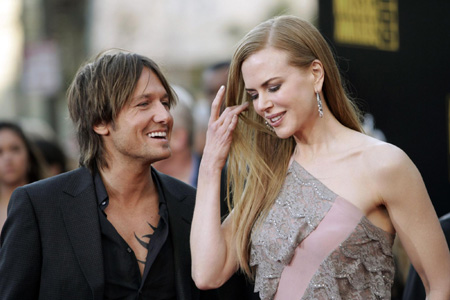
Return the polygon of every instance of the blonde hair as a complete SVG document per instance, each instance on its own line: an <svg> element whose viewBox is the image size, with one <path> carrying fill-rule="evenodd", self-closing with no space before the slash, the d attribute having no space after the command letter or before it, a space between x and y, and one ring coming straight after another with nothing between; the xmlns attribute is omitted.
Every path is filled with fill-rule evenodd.
<svg viewBox="0 0 450 300"><path fill-rule="evenodd" d="M240 115L240 121L234 133L232 146L230 152L228 166L228 199L232 199L233 203L228 203L229 207L233 209L233 235L240 267L248 276L252 277L249 261L252 229L266 216L279 192L285 178L289 162L295 147L293 136L287 139L280 139L264 125L264 121L250 105L248 110ZM250 96L246 93L241 71L242 63L250 56L263 48L272 47L286 51L289 56L290 65L306 69L316 59L322 62L324 73L323 94L326 102L331 112L341 124L349 128L362 132L359 112L355 105L351 102L342 84L339 71L330 47L320 33L311 23L294 16L279 16L261 23L253 29L239 42L231 63L227 85L226 106L233 106L250 100Z"/></svg>

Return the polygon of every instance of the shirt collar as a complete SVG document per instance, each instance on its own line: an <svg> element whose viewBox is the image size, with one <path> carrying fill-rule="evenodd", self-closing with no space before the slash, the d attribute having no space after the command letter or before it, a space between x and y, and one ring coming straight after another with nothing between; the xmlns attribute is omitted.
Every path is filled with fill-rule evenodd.
<svg viewBox="0 0 450 300"><path fill-rule="evenodd" d="M99 206L101 206L106 207L109 201L108 195L105 187L100 174L97 169L93 174L94 180L95 190L97 198L97 202Z"/></svg>
<svg viewBox="0 0 450 300"><path fill-rule="evenodd" d="M95 170L93 177L94 177L94 182L97 199L97 204L100 206L106 207L109 203L109 198L105 187L100 174L98 170ZM151 171L151 175L157 189L159 201L160 207L163 203L165 206L166 202L162 188L162 185L158 177L154 168L152 166Z"/></svg>

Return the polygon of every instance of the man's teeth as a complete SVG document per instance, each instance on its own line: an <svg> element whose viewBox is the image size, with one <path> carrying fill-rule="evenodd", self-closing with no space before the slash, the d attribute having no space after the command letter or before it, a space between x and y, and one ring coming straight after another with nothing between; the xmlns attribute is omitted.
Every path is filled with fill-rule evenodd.
<svg viewBox="0 0 450 300"><path fill-rule="evenodd" d="M153 132L148 135L152 138L157 137L166 137L167 133L166 135L166 132Z"/></svg>
<svg viewBox="0 0 450 300"><path fill-rule="evenodd" d="M278 116L276 117L268 119L273 123L279 120L279 118L280 120L282 116Z"/></svg>

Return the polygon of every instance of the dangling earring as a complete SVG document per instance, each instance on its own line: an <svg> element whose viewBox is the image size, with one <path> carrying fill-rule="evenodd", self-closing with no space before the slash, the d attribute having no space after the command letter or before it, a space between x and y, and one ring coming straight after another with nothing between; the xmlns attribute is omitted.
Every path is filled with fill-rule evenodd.
<svg viewBox="0 0 450 300"><path fill-rule="evenodd" d="M320 96L318 92L316 92L316 96L318 108L319 116L321 118L323 117L323 113L322 102Z"/></svg>
<svg viewBox="0 0 450 300"><path fill-rule="evenodd" d="M266 121L265 120L265 124L270 131L274 132L274 128Z"/></svg>

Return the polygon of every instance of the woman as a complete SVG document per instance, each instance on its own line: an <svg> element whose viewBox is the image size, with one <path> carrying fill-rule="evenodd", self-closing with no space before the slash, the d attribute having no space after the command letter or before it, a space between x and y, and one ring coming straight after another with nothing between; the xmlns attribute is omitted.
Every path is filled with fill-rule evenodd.
<svg viewBox="0 0 450 300"><path fill-rule="evenodd" d="M450 254L436 215L419 172L404 152L396 147L363 134L358 112L345 93L334 58L325 40L311 24L296 17L282 16L264 22L249 32L239 44L232 61L226 96L227 109L220 115L219 109L226 90L221 87L212 106L206 143L200 169L196 205L192 227L191 240L194 280L199 287L205 289L220 286L240 267L246 274L255 279L255 289L262 299L389 299L394 275L394 262L391 248L395 234L399 235L410 259L424 281L429 299L450 299ZM233 210L221 225L219 212L219 189L220 171L230 154L228 164Z"/></svg>
<svg viewBox="0 0 450 300"><path fill-rule="evenodd" d="M23 185L43 178L41 163L32 147L30 141L28 140L19 126L13 123L7 122L0 122L0 229L2 228L7 216L7 208L10 197L15 188Z"/></svg>

